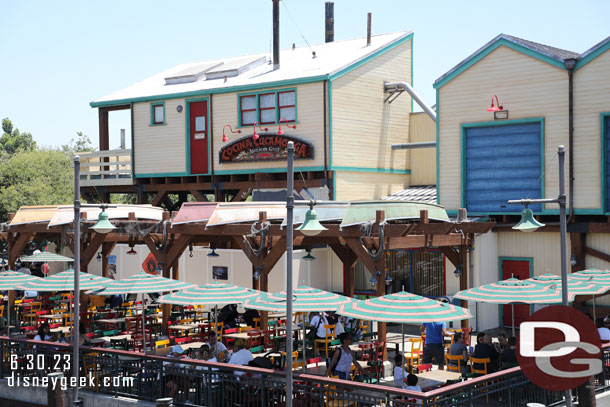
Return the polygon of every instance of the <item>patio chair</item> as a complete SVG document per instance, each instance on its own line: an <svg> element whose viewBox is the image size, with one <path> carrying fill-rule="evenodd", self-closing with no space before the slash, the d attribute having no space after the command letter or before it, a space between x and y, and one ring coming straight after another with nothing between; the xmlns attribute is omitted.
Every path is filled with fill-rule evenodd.
<svg viewBox="0 0 610 407"><path fill-rule="evenodd" d="M471 370L473 374L480 374L484 375L488 374L488 367L491 363L491 362L490 358L480 358L470 357L469 361L470 359ZM477 368L475 368L475 363L477 366Z"/></svg>
<svg viewBox="0 0 610 407"><path fill-rule="evenodd" d="M370 361L374 359L373 356L373 344L369 343L365 343L363 344L358 344L359 351L361 352L361 356L360 356L359 360L364 361Z"/></svg>
<svg viewBox="0 0 610 407"><path fill-rule="evenodd" d="M293 351L292 354L292 370L293 370L304 367L302 362L298 362L298 356L299 352L297 351ZM286 356L286 352L282 352L282 354L285 358Z"/></svg>
<svg viewBox="0 0 610 407"><path fill-rule="evenodd" d="M369 361L367 364L369 368L369 372L371 381L369 382L374 383L379 383L382 377L383 379L384 375L384 369L383 360L372 360L374 361Z"/></svg>
<svg viewBox="0 0 610 407"><path fill-rule="evenodd" d="M333 339L336 325L329 325L325 324L324 326L326 330L326 334L324 339L314 339L314 351L317 355L319 349L325 351L326 358L328 358L329 351L330 347L330 344Z"/></svg>
<svg viewBox="0 0 610 407"><path fill-rule="evenodd" d="M192 342L192 338L190 337L177 337L179 338L175 338L175 344L183 344L190 343Z"/></svg>
<svg viewBox="0 0 610 407"><path fill-rule="evenodd" d="M261 331L255 330L251 330L247 332L248 339L247 337L247 345L249 348L256 347L262 345L262 335Z"/></svg>
<svg viewBox="0 0 610 407"><path fill-rule="evenodd" d="M225 335L227 335L237 333L240 331L238 330L240 329L236 328L225 329ZM233 342L237 339L233 338L227 337L225 339L225 345L228 347L232 346Z"/></svg>
<svg viewBox="0 0 610 407"><path fill-rule="evenodd" d="M199 334L199 340L202 342L207 342L208 340L209 334L211 330L211 324L201 324L198 326Z"/></svg>
<svg viewBox="0 0 610 407"><path fill-rule="evenodd" d="M253 318L253 325L255 326L251 327L255 329L260 329L260 322L261 318L255 318L257 317Z"/></svg>
<svg viewBox="0 0 610 407"><path fill-rule="evenodd" d="M416 367L417 373L427 372L432 370L432 363L427 363L429 364L422 364Z"/></svg>
<svg viewBox="0 0 610 407"><path fill-rule="evenodd" d="M463 355L452 355L448 353L445 353L445 366L447 367L447 371L452 371L460 373L462 372L462 368L461 370L462 365L466 363L463 358ZM457 365L455 366L449 363L451 361L456 362Z"/></svg>
<svg viewBox="0 0 610 407"><path fill-rule="evenodd" d="M411 345L411 350L408 352L404 352L403 355L407 363L412 366L417 366L421 364L422 360L423 351L422 350L422 338L409 338L409 342Z"/></svg>
<svg viewBox="0 0 610 407"><path fill-rule="evenodd" d="M103 331L103 336L114 336L118 335L118 330L116 329L112 329L114 330Z"/></svg>
<svg viewBox="0 0 610 407"><path fill-rule="evenodd" d="M170 342L169 339L165 339L163 340L155 341L155 348L158 349L163 348L167 348Z"/></svg>
<svg viewBox="0 0 610 407"><path fill-rule="evenodd" d="M373 347L373 360L382 360L384 359L384 355L386 348L386 344L385 340L380 342L374 342Z"/></svg>

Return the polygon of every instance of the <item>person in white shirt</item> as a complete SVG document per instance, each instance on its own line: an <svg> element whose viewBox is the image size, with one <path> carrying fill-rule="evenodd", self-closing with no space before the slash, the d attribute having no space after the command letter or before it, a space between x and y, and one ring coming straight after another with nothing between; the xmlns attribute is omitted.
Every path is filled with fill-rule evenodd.
<svg viewBox="0 0 610 407"><path fill-rule="evenodd" d="M610 329L607 327L610 322L610 318L606 317L603 321L600 317L597 321L598 332L602 341L610 341Z"/></svg>
<svg viewBox="0 0 610 407"><path fill-rule="evenodd" d="M395 361L394 374L394 383L396 387L404 387L405 385L404 380L408 377L408 373L403 367L404 360L403 356L398 352L394 360Z"/></svg>
<svg viewBox="0 0 610 407"><path fill-rule="evenodd" d="M24 297L27 298L34 298L38 297L38 292L33 290L28 290L24 291Z"/></svg>
<svg viewBox="0 0 610 407"><path fill-rule="evenodd" d="M247 365L252 359L253 361L253 356L250 350L245 349L245 345L243 339L237 339L234 344L234 351L228 363L238 365ZM234 374L240 376L245 373L241 371L235 371Z"/></svg>
<svg viewBox="0 0 610 407"><path fill-rule="evenodd" d="M209 334L207 343L205 343L209 348L210 351L214 357L222 362L226 359L227 353L227 348L222 342L218 342L216 332L212 331Z"/></svg>
<svg viewBox="0 0 610 407"><path fill-rule="evenodd" d="M324 339L326 336L326 330L325 325L328 325L328 321L324 313L320 313L322 314L317 314L311 319L310 324L315 330L316 328L316 337L320 339Z"/></svg>
<svg viewBox="0 0 610 407"><path fill-rule="evenodd" d="M19 269L18 268L17 272L25 273L23 274L31 275L31 271L29 267L27 267L27 263L21 263L21 265Z"/></svg>
<svg viewBox="0 0 610 407"><path fill-rule="evenodd" d="M407 386L403 386L404 389L413 391L422 392L421 388L420 387L417 383L418 383L418 378L416 375L412 374L408 374L406 381L407 381ZM422 400L418 398L417 402L418 406L422 404Z"/></svg>

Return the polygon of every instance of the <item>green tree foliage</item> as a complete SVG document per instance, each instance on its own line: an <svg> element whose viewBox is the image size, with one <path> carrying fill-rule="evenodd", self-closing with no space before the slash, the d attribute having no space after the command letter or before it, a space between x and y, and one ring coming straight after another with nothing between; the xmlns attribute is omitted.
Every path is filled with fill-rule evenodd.
<svg viewBox="0 0 610 407"><path fill-rule="evenodd" d="M13 123L7 118L2 119L2 127L3 133L0 139L0 151L4 152L3 156L6 157L6 155L10 156L22 150L27 151L31 151L36 149L36 144L31 134L26 132L22 133L16 128L13 127Z"/></svg>
<svg viewBox="0 0 610 407"><path fill-rule="evenodd" d="M0 221L6 221L8 213L14 212L20 207L26 205L38 205L71 204L73 197L73 171L69 157L64 152L50 149L30 150L32 151L20 150L7 158L0 166Z"/></svg>
<svg viewBox="0 0 610 407"><path fill-rule="evenodd" d="M81 131L76 131L77 136L76 138L72 138L68 144L62 145L62 151L72 156L76 153L81 152L90 152L94 150L92 143L90 138Z"/></svg>

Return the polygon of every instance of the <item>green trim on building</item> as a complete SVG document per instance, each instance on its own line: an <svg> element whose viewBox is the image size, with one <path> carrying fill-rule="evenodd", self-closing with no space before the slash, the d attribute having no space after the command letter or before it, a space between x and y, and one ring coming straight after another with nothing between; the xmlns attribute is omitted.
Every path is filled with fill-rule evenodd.
<svg viewBox="0 0 610 407"><path fill-rule="evenodd" d="M211 150L211 137L213 137L209 130L209 123L212 119L210 116L210 106L208 97L200 98L185 99L186 108L185 111L186 144L186 159L185 166L187 175L207 175L211 173L211 164L214 157L210 154ZM190 103L195 102L200 102L203 101L207 102L206 106L207 112L207 116L206 129L208 129L207 134L208 158L208 172L205 174L192 174L190 169L191 167L191 157L190 134Z"/></svg>
<svg viewBox="0 0 610 407"><path fill-rule="evenodd" d="M576 71L582 67L598 57L607 51L610 50L610 41L609 41L593 52L589 54L583 58L578 60L574 69L574 71Z"/></svg>
<svg viewBox="0 0 610 407"><path fill-rule="evenodd" d="M602 112L600 115L600 144L601 148L600 153L600 176L601 198L601 203L600 207L602 212L606 214L610 214L610 208L607 208L606 199L607 201L607 189L609 181L606 175L606 165L607 155L606 157L608 131L610 130L606 128L605 123L606 118L610 117L610 112Z"/></svg>
<svg viewBox="0 0 610 407"><path fill-rule="evenodd" d="M566 69L563 63L557 60L510 41L503 38L501 38L471 57L458 67L451 74L439 81L434 83L433 87L437 89L448 83L492 52L501 46L505 46L509 48L564 70Z"/></svg>
<svg viewBox="0 0 610 407"><path fill-rule="evenodd" d="M359 172L378 173L401 174L411 174L411 169L405 169L379 168L356 167L348 166L334 166L329 169L334 171L353 172Z"/></svg>
<svg viewBox="0 0 610 407"><path fill-rule="evenodd" d="M270 126L279 125L279 120L282 118L278 115L280 110L278 93L294 91L295 95L295 118L294 122L288 122L288 124L293 124L298 123L297 91L297 87L289 87L291 88L286 88L253 92L242 93L238 93L237 98L237 112L238 116L237 121L238 125L237 128L244 128L251 127L253 124L244 125L242 124L241 105L241 96L256 96L256 112L257 120L261 126ZM258 96L261 94L269 94L274 92L275 96L275 123L260 124L261 119L260 116L260 105Z"/></svg>
<svg viewBox="0 0 610 407"><path fill-rule="evenodd" d="M466 165L465 142L466 144L466 130L469 128L497 126L522 124L539 122L541 126L541 132L540 136L541 142L541 198L544 198L545 194L545 121L544 117L538 117L536 118L529 118L509 120L466 123L460 124L460 160L461 170L460 185L461 195L460 200L462 208L466 208ZM481 214L513 214L513 212L501 212L499 213L478 213ZM539 214L545 214L544 204ZM521 214L519 209L515 214ZM438 150L438 138L437 140L437 152ZM438 162L438 154L437 159Z"/></svg>
<svg viewBox="0 0 610 407"><path fill-rule="evenodd" d="M264 173L283 173L287 172L286 167L277 167L275 168L247 169L227 170L216 170L214 174L221 175L241 174ZM307 167L295 167L294 169L295 173L301 171L323 171L325 167L321 166L311 166Z"/></svg>
<svg viewBox="0 0 610 407"><path fill-rule="evenodd" d="M410 33L398 39L377 51L350 65L331 75L330 74L329 80L334 80L354 70L372 60L402 44L413 38L413 33Z"/></svg>
<svg viewBox="0 0 610 407"><path fill-rule="evenodd" d="M435 147L436 153L436 200L437 204L440 204L440 191L439 184L440 180L439 163L439 152L440 146L439 139L440 117L439 89L437 87L436 92L436 149Z"/></svg>
<svg viewBox="0 0 610 407"><path fill-rule="evenodd" d="M151 114L150 119L150 126L157 126L166 125L166 113L165 102L161 101L162 102L154 102L150 104L150 110ZM163 122L161 123L155 123L155 107L159 107L157 106L162 106L163 108Z"/></svg>
<svg viewBox="0 0 610 407"><path fill-rule="evenodd" d="M131 102L141 102L176 99L191 97L207 96L211 94L221 94L245 91L256 91L266 89L276 88L286 86L295 86L299 84L303 84L319 82L328 78L328 75L319 75L310 77L256 84L236 86L192 91L187 92L171 93L160 95L148 96L122 99L104 102L90 102L90 107L101 107L121 105Z"/></svg>
<svg viewBox="0 0 610 407"><path fill-rule="evenodd" d="M185 172L174 172L172 173L149 173L137 174L136 173L135 178L145 178L164 177L171 177L186 176L190 175Z"/></svg>
<svg viewBox="0 0 610 407"><path fill-rule="evenodd" d="M333 146L332 142L333 138L332 136L333 132L332 113L332 83L329 79L328 84L328 141L329 147L328 151L329 157L328 166L332 168L333 162Z"/></svg>

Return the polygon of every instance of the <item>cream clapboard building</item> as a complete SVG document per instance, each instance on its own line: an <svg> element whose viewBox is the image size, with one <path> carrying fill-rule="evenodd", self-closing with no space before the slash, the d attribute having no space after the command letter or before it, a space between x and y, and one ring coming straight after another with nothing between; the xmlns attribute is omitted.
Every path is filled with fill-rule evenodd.
<svg viewBox="0 0 610 407"><path fill-rule="evenodd" d="M558 194L558 172L557 149L560 144L566 147L566 181L569 206L569 253L573 271L586 268L610 269L610 230L606 216L610 213L609 195L610 156L607 152L610 133L610 37L582 54L567 51L505 35L499 35L437 80L434 85L437 93L437 201L455 215L458 208L467 208L469 216L493 217L499 225L490 233L479 237L472 258L471 287L513 276L526 278L547 273L560 274L561 269L557 206L531 206L538 218L549 226L531 234L511 231L510 227L516 223L521 207L506 204L509 199L535 198L555 198ZM510 324L510 307L470 304L477 315L478 329L485 329ZM517 321L529 312L526 305L514 311ZM570 138L570 103L573 110L573 134ZM597 300L596 304L610 304L608 296ZM503 112L487 112L492 103ZM603 316L610 310L601 309ZM570 85L573 97L570 102Z"/></svg>

